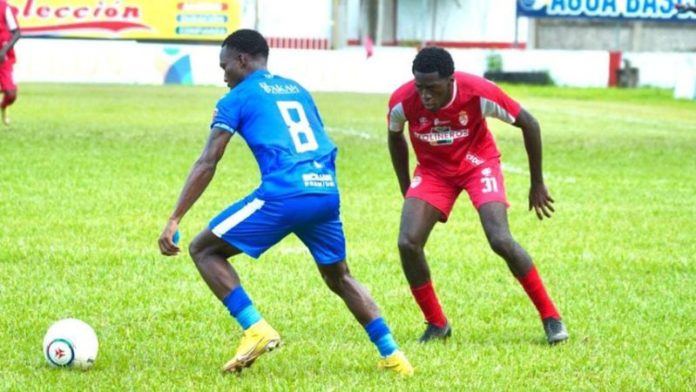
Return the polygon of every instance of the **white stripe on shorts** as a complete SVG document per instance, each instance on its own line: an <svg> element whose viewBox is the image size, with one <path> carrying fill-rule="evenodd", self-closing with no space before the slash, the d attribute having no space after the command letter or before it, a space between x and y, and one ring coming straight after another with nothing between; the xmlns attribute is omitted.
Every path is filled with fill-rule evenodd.
<svg viewBox="0 0 696 392"><path fill-rule="evenodd" d="M255 199L227 218L214 227L212 231L216 236L221 237L225 233L233 228L241 222L250 216L264 205L265 201L255 198Z"/></svg>

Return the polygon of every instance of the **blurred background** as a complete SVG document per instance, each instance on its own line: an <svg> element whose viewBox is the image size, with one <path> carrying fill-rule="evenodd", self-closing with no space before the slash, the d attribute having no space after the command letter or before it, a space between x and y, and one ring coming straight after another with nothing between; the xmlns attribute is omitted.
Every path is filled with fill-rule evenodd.
<svg viewBox="0 0 696 392"><path fill-rule="evenodd" d="M18 82L74 82L95 83L223 85L218 65L219 43L237 28L254 28L266 36L272 48L269 67L273 72L297 79L311 90L389 93L411 76L410 63L418 48L429 44L450 48L458 69L502 81L577 87L644 86L673 89L675 98L696 98L696 13L677 13L676 4L694 4L686 0L243 0L8 0L16 9L23 36L17 45L18 62L15 73Z"/></svg>

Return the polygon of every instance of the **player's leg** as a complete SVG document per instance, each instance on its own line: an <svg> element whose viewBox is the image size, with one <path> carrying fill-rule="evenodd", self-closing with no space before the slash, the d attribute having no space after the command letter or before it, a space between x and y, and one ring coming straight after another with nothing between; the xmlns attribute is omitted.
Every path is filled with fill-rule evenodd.
<svg viewBox="0 0 696 392"><path fill-rule="evenodd" d="M370 294L350 273L347 264L344 261L332 264L318 264L321 275L329 288L342 299L355 318L362 325L370 339L376 347L382 359L378 362L378 367L394 371L403 376L411 376L414 370L407 358L400 350L385 320L381 315L376 304Z"/></svg>
<svg viewBox="0 0 696 392"><path fill-rule="evenodd" d="M513 238L509 228L507 212L508 205L500 162L496 160L486 162L474 170L466 177L464 186L478 212L488 242L493 251L504 259L513 275L518 279L537 309L542 319L549 342L553 343L564 340L568 337L557 310L548 295L529 254Z"/></svg>
<svg viewBox="0 0 696 392"><path fill-rule="evenodd" d="M280 336L263 318L254 305L242 286L238 275L227 259L243 252L255 258L290 232L275 218L278 210L282 210L282 206L262 201L252 195L226 209L211 221L209 227L201 232L190 244L189 251L200 273L213 292L222 302L245 332L234 357L224 365L223 371L238 372L249 366L262 354L280 345Z"/></svg>
<svg viewBox="0 0 696 392"><path fill-rule="evenodd" d="M487 238L492 250L505 260L510 270L520 283L537 309L542 320L549 343L556 343L567 339L568 335L557 310L549 296L543 283L528 253L515 241L510 233L507 216L507 206L499 202L490 202L479 206L479 215Z"/></svg>
<svg viewBox="0 0 696 392"><path fill-rule="evenodd" d="M358 322L364 326L376 318L380 317L378 308L368 291L352 276L345 261L342 261L331 264L317 264L318 268L323 279L330 290L341 298Z"/></svg>
<svg viewBox="0 0 696 392"><path fill-rule="evenodd" d="M2 91L3 97L1 102L0 100L0 106L1 118L4 125L9 125L11 121L10 120L7 108L17 99L17 88L12 76L13 68L13 63L7 61L4 63L0 64L0 88Z"/></svg>
<svg viewBox="0 0 696 392"><path fill-rule="evenodd" d="M425 201L417 198L406 198L403 203L398 240L398 247L404 274L411 287L419 287L431 281L430 269L425 256L424 248L428 238L434 226L443 216L440 211Z"/></svg>
<svg viewBox="0 0 696 392"><path fill-rule="evenodd" d="M398 242L399 252L403 271L406 277L413 296L420 308L427 323L426 329L419 339L420 342L424 343L434 339L445 339L451 336L451 328L443 311L435 290L430 273L424 250L428 237L436 222L442 218L442 213L431 205L420 199L414 198L406 198L403 205Z"/></svg>
<svg viewBox="0 0 696 392"><path fill-rule="evenodd" d="M370 294L351 274L345 260L345 239L340 218L338 195L312 195L305 198L292 208L298 211L305 211L302 222L298 222L295 232L298 237L308 248L313 256L323 279L330 290L340 297L356 319L363 327L383 358L380 362L379 366L396 372L404 376L412 375L413 369L404 354L400 351L386 322L381 316L378 307ZM309 221L303 219L307 217L306 210L302 205L306 207L310 206L316 218Z"/></svg>
<svg viewBox="0 0 696 392"><path fill-rule="evenodd" d="M232 266L228 261L229 258L242 252L241 251L213 234L209 228L204 228L192 241L189 245L189 253L197 269L208 286L217 298L222 301L234 289L240 286L240 280L238 275Z"/></svg>
<svg viewBox="0 0 696 392"><path fill-rule="evenodd" d="M425 255L424 248L428 238L435 224L439 221L446 221L448 216L459 193L459 189L437 177L421 169L417 168L410 188L405 199L402 210L398 241L398 246L402 267L414 298L421 310L428 325L419 340L423 343L434 339L451 337L451 328L436 295L429 268Z"/></svg>
<svg viewBox="0 0 696 392"><path fill-rule="evenodd" d="M482 205L478 208L479 217L489 244L492 250L506 261L509 269L515 277L521 277L526 275L533 266L531 258L528 254L513 238L509 229L507 214L507 206L501 202L489 202Z"/></svg>

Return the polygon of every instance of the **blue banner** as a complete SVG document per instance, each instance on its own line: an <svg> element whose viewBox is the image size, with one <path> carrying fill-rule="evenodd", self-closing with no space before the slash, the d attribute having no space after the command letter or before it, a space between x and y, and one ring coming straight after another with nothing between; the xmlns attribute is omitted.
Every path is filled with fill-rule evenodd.
<svg viewBox="0 0 696 392"><path fill-rule="evenodd" d="M645 20L658 21L673 21L696 22L696 12L686 12L680 13L675 6L679 4L694 4L688 0L517 0L517 15L535 18L577 18L610 19Z"/></svg>

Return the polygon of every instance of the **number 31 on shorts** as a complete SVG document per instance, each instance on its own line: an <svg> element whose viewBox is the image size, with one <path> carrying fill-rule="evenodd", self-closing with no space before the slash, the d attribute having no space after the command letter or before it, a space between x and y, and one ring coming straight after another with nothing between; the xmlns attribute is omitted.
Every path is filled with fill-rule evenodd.
<svg viewBox="0 0 696 392"><path fill-rule="evenodd" d="M482 193L498 192L498 187L497 183L496 178L492 177L485 177L481 178L481 183L483 183L483 186Z"/></svg>

